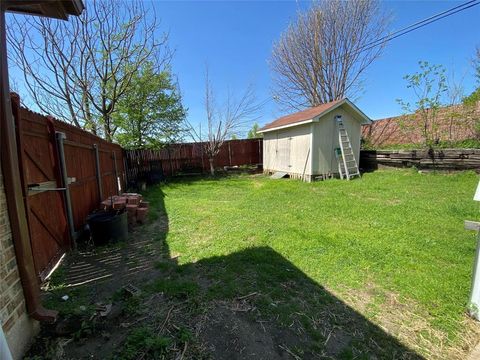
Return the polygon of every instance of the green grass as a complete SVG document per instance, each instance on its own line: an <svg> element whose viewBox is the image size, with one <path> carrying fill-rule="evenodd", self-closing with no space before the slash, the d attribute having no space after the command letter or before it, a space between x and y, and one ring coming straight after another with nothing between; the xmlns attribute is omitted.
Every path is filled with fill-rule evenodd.
<svg viewBox="0 0 480 360"><path fill-rule="evenodd" d="M299 309L299 304L285 299L304 298L314 307L331 303L336 298L320 293L308 297L303 284L311 283L345 297L370 289L374 295L363 315L375 322L384 315L383 301L393 293L402 304L415 305L410 310L428 322L432 328L448 335L448 341L454 343L462 331L462 324L469 293L476 238L474 233L463 230L463 220L478 218L479 207L472 199L479 177L472 172L453 174L419 174L412 170L389 170L365 174L361 180L347 181L333 180L308 184L292 180L273 180L263 177L240 176L215 179L202 179L174 182L151 189L147 194L153 210L152 221L165 211L169 222L166 244L171 254L178 254L179 265L198 263L213 281L206 294L212 298L235 297L255 290L265 295L257 299L260 308L280 315L280 321ZM197 287L188 282L176 284L160 279L156 284L158 289L177 296L197 293ZM272 284L288 284L283 287Z"/></svg>

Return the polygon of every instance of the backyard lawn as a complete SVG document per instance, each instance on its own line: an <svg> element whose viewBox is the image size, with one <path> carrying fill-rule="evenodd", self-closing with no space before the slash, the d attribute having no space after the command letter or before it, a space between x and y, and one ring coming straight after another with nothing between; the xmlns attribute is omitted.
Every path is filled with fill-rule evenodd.
<svg viewBox="0 0 480 360"><path fill-rule="evenodd" d="M422 355L444 357L451 350L452 356L469 342L479 340L465 336L467 329L479 330L464 314L469 293L475 246L475 234L462 229L464 219L478 219L479 207L472 199L478 178L473 172L450 175L422 174L412 170L390 170L364 174L363 180L307 183L291 180L273 180L260 176L246 176L173 182L150 190L148 197L159 214L165 210L169 224L166 242L172 256L178 256L179 265L208 262L208 275L211 280L206 293L213 298L230 298L256 292L256 307L275 316L287 326L299 318L310 337L323 344L328 334L321 333L321 327L315 325L315 317L322 313L323 306L313 291L299 285L307 280L329 291L333 299L342 301ZM355 332L346 326L344 331ZM284 265L277 267L281 258Z"/></svg>
<svg viewBox="0 0 480 360"><path fill-rule="evenodd" d="M422 174L412 170L386 170L364 174L362 179L347 181L333 180L311 183L285 179L273 180L261 175L244 175L216 178L181 179L150 188L144 195L150 202L151 214L147 224L134 230L128 244L72 254L46 287L46 305L60 310L63 317L81 325L61 347L67 359L80 357L124 359L318 359L465 359L480 338L480 326L465 315L470 286L476 239L475 234L463 229L464 219L479 219L479 206L472 199L479 177L472 172L451 174ZM113 304L115 317L95 318L90 311L100 302ZM141 294L127 299L120 289L124 284L134 284L140 288ZM31 355L43 352L53 344L47 331L44 344L37 344ZM60 300L66 294L71 300Z"/></svg>

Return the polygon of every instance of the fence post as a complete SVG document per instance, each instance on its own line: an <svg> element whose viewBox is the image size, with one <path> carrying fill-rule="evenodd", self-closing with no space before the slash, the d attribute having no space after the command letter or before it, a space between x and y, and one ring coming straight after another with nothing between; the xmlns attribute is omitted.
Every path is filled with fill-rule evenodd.
<svg viewBox="0 0 480 360"><path fill-rule="evenodd" d="M202 175L204 172L204 167L205 169L204 160L204 154L203 143L204 142L200 143L201 160L202 166Z"/></svg>
<svg viewBox="0 0 480 360"><path fill-rule="evenodd" d="M128 189L131 175L131 171L132 171L129 166L131 155L131 153L126 151L123 148L122 150L123 158L124 174L124 178L125 192Z"/></svg>
<svg viewBox="0 0 480 360"><path fill-rule="evenodd" d="M61 177L62 181L62 186L65 188L64 193L65 204L67 215L67 219L69 231L70 236L73 244L73 248L76 249L76 235L74 225L72 207L68 178L65 159L64 145L64 141L66 137L65 133L61 132L56 132L56 138L59 161Z"/></svg>
<svg viewBox="0 0 480 360"><path fill-rule="evenodd" d="M167 145L167 152L169 161L170 171L170 176L173 177L174 175L173 165L171 155L170 149L170 145L171 144ZM162 170L163 168L163 162L162 164Z"/></svg>
<svg viewBox="0 0 480 360"><path fill-rule="evenodd" d="M102 183L100 166L100 162L99 153L98 144L93 144L93 146L95 154L96 176L98 189L99 192L100 202L104 200L103 197Z"/></svg>
<svg viewBox="0 0 480 360"><path fill-rule="evenodd" d="M116 158L116 152L114 151L112 151L112 156L114 168L114 184L117 189L117 195L120 195L121 191L121 185L118 176L118 172Z"/></svg>
<svg viewBox="0 0 480 360"><path fill-rule="evenodd" d="M262 148L263 144L263 140L262 142L259 138L258 143L258 162L257 164L263 163L262 151L264 150Z"/></svg>
<svg viewBox="0 0 480 360"><path fill-rule="evenodd" d="M229 166L232 166L232 162L231 151L231 147L230 142L228 142L228 146L229 162Z"/></svg>

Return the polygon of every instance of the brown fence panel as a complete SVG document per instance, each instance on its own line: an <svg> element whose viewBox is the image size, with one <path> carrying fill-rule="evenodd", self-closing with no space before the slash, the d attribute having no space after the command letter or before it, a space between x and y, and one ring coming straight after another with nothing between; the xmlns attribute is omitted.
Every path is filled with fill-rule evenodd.
<svg viewBox="0 0 480 360"><path fill-rule="evenodd" d="M55 125L56 131L64 132L66 136L65 145L65 158L68 177L72 179L70 186L70 190L72 201L73 216L75 227L75 231L80 231L84 225L87 215L97 208L100 202L109 196L118 194L118 177L120 181L121 190L124 190L124 173L123 150L119 145L108 142L92 134L70 125L56 120ZM102 196L100 196L96 171L96 158L94 145L97 145L99 154ZM115 169L113 152L115 154L117 169L117 178L115 175Z"/></svg>
<svg viewBox="0 0 480 360"><path fill-rule="evenodd" d="M204 144L200 143L184 143L182 144L173 144L164 149L156 150L131 150L125 151L126 171L129 184L133 186L137 181L142 180L148 183L154 182L162 177L169 176L174 176L183 173L200 173L209 171L209 162L203 151ZM226 166L256 165L262 163L262 139L248 139L246 140L233 140L227 141L223 144L214 160L214 167L219 168Z"/></svg>
<svg viewBox="0 0 480 360"><path fill-rule="evenodd" d="M39 115L27 112L17 106L19 101L15 99L13 110L16 122L19 160L20 161L25 205L36 272L42 280L54 264L65 252L69 248L70 243L65 210L63 206L63 198L61 193L56 191L38 191L39 187L47 185L54 188L60 186L59 176L55 166L56 160L54 149L55 141L55 134L50 130L44 118Z"/></svg>
<svg viewBox="0 0 480 360"><path fill-rule="evenodd" d="M72 245L67 218L67 212L61 174L59 156L55 134L61 132L65 134L64 149L67 174L70 181L69 188L72 206L74 231L78 232L83 228L87 215L97 208L102 200L123 190L125 181L124 170L123 151L120 146L108 142L71 125L37 114L19 106L19 98L13 95L12 100L17 132L18 150L29 230L36 271L40 279L44 278L57 261ZM94 144L98 145L103 198L100 195L97 180ZM117 189L120 182L121 189Z"/></svg>

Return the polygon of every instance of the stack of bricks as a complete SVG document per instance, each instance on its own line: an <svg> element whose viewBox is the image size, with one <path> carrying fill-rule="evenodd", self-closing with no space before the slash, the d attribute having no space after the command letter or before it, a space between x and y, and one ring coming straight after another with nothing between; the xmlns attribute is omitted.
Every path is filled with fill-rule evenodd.
<svg viewBox="0 0 480 360"><path fill-rule="evenodd" d="M127 212L128 222L130 226L134 226L138 223L143 224L145 221L148 213L149 203L143 200L141 194L133 193L124 193L120 196L112 196L102 202L102 206L104 210L109 210L111 209L120 210L125 208Z"/></svg>

